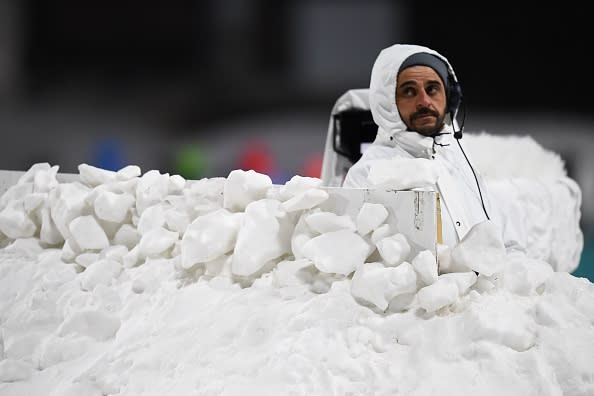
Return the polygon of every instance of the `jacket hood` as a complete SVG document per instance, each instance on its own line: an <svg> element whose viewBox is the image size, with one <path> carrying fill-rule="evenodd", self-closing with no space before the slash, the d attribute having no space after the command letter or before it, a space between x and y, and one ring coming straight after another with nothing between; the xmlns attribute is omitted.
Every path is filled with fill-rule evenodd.
<svg viewBox="0 0 594 396"><path fill-rule="evenodd" d="M397 139L402 146L414 145L418 143L425 145L432 145L433 139L429 137L427 142L422 142L425 137L417 132L407 131L407 127L401 118L396 105L396 82L398 71L403 62L411 55L422 52L435 55L445 62L451 75L457 81L454 71L449 62L444 56L433 50L424 46L401 44L396 44L381 50L374 64L371 75L369 93L369 102L374 121L379 126L377 138L378 142L390 145L395 144ZM446 128L451 131L451 119L446 115Z"/></svg>

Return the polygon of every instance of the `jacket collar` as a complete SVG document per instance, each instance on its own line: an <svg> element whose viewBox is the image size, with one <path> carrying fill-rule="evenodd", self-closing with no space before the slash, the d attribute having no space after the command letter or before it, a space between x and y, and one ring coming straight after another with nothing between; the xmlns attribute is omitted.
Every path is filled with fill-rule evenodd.
<svg viewBox="0 0 594 396"><path fill-rule="evenodd" d="M433 155L435 146L448 146L454 142L453 131L451 126L447 125L443 128L442 132L434 137L430 137L422 135L417 132L405 130L395 131L388 133L380 127L378 133L375 142L384 145L392 147L400 147L413 157L417 157L430 159Z"/></svg>

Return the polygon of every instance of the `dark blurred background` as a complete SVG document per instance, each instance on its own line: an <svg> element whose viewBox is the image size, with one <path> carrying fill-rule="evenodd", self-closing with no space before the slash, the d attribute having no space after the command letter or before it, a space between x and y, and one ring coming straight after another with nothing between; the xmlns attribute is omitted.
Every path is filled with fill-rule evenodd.
<svg viewBox="0 0 594 396"><path fill-rule="evenodd" d="M285 183L292 175L319 176L329 114L335 100L349 88L367 88L372 65L380 49L398 42L426 45L447 56L460 78L467 104L466 130L505 134L527 134L562 156L572 177L580 184L583 194L582 220L586 243L582 263L594 261L594 179L591 174L594 164L593 70L589 54L590 18L580 7L567 2L536 6L520 12L517 2L463 2L287 0L182 0L157 1L109 0L0 0L0 169L25 170L38 161L60 166L61 172L76 172L80 162L115 170L129 164L139 165L143 172L154 169L191 178L226 176L232 169L252 168L270 175L275 183ZM581 264L578 270L594 279L594 265Z"/></svg>

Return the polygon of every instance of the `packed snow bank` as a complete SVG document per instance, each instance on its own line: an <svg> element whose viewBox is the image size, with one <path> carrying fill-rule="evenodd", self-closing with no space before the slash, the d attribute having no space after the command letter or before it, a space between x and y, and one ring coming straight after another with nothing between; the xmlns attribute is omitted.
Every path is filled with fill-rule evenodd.
<svg viewBox="0 0 594 396"><path fill-rule="evenodd" d="M587 280L556 271L543 260L505 251L494 222L479 223L455 248L439 248L440 267L431 252L411 249L406 237L386 224L385 208L366 205L354 219L319 209L328 196L317 179L296 176L278 189L267 176L250 171L233 170L228 177L190 181L153 170L143 174L134 166L113 173L81 164L79 182L57 183L55 166L36 164L0 200L0 227L4 247L0 253L0 394L70 395L119 394L304 394L427 394L436 390L459 394L545 394L584 395L594 393L594 309L594 286Z"/></svg>
<svg viewBox="0 0 594 396"><path fill-rule="evenodd" d="M477 168L484 180L498 223L503 225L506 235L525 248L529 257L548 262L555 270L573 272L579 265L584 244L582 231L580 227L582 199L581 189L577 183L567 175L564 161L559 154L545 148L528 135L493 135L484 133L465 133L463 142L468 148L472 164Z"/></svg>
<svg viewBox="0 0 594 396"><path fill-rule="evenodd" d="M552 181L567 177L567 171L565 167L565 163L559 154L547 149L540 144L530 135L495 135L483 132L481 133L465 133L463 141L468 147L470 152L473 156L473 163L480 171L481 175L487 179L512 179L523 178L542 181Z"/></svg>

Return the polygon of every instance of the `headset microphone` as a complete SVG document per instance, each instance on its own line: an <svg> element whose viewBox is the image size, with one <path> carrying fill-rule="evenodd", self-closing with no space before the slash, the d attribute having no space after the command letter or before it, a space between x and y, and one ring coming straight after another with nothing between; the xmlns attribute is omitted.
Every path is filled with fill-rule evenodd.
<svg viewBox="0 0 594 396"><path fill-rule="evenodd" d="M461 139L462 137L462 130L460 129L454 132L454 137L457 139ZM451 113L452 119L453 117L453 113Z"/></svg>
<svg viewBox="0 0 594 396"><path fill-rule="evenodd" d="M466 110L465 105L463 100L461 98L460 103L463 111L463 115L462 122L458 125L458 130L454 130L454 137L458 140L462 138L466 114ZM452 123L452 127L454 127L454 119L456 115L456 112L450 112L451 121Z"/></svg>

